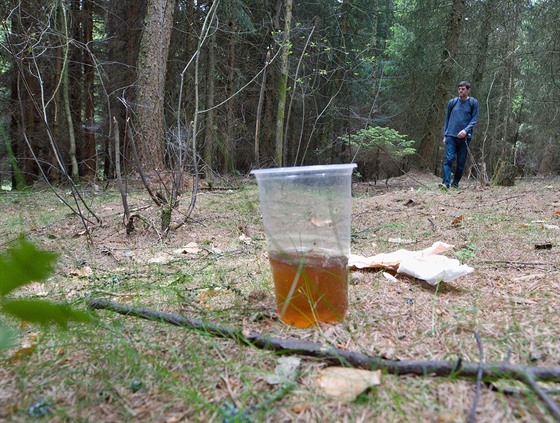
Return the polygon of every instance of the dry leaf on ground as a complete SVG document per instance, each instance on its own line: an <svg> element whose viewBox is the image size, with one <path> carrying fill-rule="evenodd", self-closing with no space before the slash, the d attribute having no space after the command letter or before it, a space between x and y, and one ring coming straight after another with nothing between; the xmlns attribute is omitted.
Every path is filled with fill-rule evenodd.
<svg viewBox="0 0 560 423"><path fill-rule="evenodd" d="M373 371L340 367L328 367L321 371L317 379L318 386L324 394L333 398L343 401L351 401L367 389L371 387L381 384L381 370Z"/></svg>

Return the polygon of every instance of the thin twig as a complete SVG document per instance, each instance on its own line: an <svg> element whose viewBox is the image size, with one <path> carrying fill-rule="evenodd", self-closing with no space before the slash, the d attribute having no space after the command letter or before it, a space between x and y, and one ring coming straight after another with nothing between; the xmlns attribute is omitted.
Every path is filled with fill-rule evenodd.
<svg viewBox="0 0 560 423"><path fill-rule="evenodd" d="M522 375L524 378L524 382L537 394L549 411L550 411L557 421L560 421L560 409L557 404L555 404L541 387L536 383L535 379L531 373L526 373Z"/></svg>
<svg viewBox="0 0 560 423"><path fill-rule="evenodd" d="M477 374L476 387L475 395L473 400L473 404L471 410L469 418L469 423L474 423L476 420L476 411L480 395L481 388L482 382L482 368L484 361L484 353L482 343L478 334L476 330L473 333L474 336L479 349L479 370Z"/></svg>
<svg viewBox="0 0 560 423"><path fill-rule="evenodd" d="M494 203L496 204L501 202L506 201L520 197L524 196L526 194L522 193L524 194L514 195L516 196L511 196L501 199L495 200Z"/></svg>
<svg viewBox="0 0 560 423"><path fill-rule="evenodd" d="M480 260L479 263L492 264L510 265L515 266L545 266L550 267L550 266L555 268L558 267L548 261L548 263L544 262L524 262L504 260Z"/></svg>

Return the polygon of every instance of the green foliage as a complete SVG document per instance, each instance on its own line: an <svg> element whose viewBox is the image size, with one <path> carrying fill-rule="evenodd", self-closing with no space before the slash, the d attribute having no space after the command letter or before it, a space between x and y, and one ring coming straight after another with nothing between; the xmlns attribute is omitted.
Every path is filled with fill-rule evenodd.
<svg viewBox="0 0 560 423"><path fill-rule="evenodd" d="M14 300L3 302L3 311L25 322L45 324L54 323L63 328L66 328L69 321L87 321L87 315L81 312L73 310L71 307L65 304L55 304L44 300L28 299L16 299Z"/></svg>
<svg viewBox="0 0 560 423"><path fill-rule="evenodd" d="M342 143L350 146L349 151L352 157L351 158L358 165L357 169L363 177L364 180L378 180L383 178L387 181L391 177L399 176L405 173L407 165L405 157L414 153L415 149L412 147L413 141L406 138L406 136L391 128L375 126L360 130L353 134L349 134L339 138Z"/></svg>
<svg viewBox="0 0 560 423"><path fill-rule="evenodd" d="M89 320L89 314L74 310L70 306L63 304L55 304L46 300L13 298L6 298L14 290L30 283L44 280L51 274L57 255L47 251L40 250L22 237L18 241L16 245L8 249L5 254L0 255L0 310L5 314L22 321L47 325L53 323L65 329L70 321L77 321L84 322ZM0 321L0 350L6 349L12 344L16 333L11 327Z"/></svg>
<svg viewBox="0 0 560 423"><path fill-rule="evenodd" d="M379 149L385 153L392 157L399 158L409 155L414 154L416 150L412 147L414 140L408 140L406 136L391 128L381 127L376 126L360 130L354 134L342 137L342 139L352 145L366 150Z"/></svg>
<svg viewBox="0 0 560 423"><path fill-rule="evenodd" d="M471 244L470 244L455 252L455 256L461 261L465 261L469 259L473 259L477 256L475 255L476 245L472 244Z"/></svg>
<svg viewBox="0 0 560 423"><path fill-rule="evenodd" d="M0 256L0 296L4 297L15 289L31 282L45 279L52 271L52 267L56 258L56 254L40 250L23 238L20 238L16 246L8 249L5 255Z"/></svg>

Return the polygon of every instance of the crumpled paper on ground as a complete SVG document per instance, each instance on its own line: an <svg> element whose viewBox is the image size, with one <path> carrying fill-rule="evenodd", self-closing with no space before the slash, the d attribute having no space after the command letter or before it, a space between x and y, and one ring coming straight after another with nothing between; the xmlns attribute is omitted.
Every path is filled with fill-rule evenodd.
<svg viewBox="0 0 560 423"><path fill-rule="evenodd" d="M424 280L431 285L435 285L440 282L448 282L457 278L468 274L474 271L474 268L461 264L458 260L449 258L440 254L454 248L454 246L437 240L432 246L420 251L412 251L401 249L391 253L382 253L371 257L367 257L351 254L349 260L349 267L359 269L368 268L386 268Z"/></svg>

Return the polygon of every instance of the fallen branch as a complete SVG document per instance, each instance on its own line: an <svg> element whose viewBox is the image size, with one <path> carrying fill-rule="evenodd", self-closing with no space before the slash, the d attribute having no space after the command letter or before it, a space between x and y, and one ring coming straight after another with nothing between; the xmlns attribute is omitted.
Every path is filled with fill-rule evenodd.
<svg viewBox="0 0 560 423"><path fill-rule="evenodd" d="M440 376L453 376L488 381L507 378L524 382L542 398L543 392L536 384L535 380L554 382L560 382L560 367L538 367L515 365L508 363L491 363L455 361L434 360L426 361L417 360L395 361L340 349L310 341L305 341L289 338L269 337L256 332L248 332L237 328L202 321L202 320L140 307L129 306L102 299L92 299L88 301L88 306L93 309L105 309L125 315L163 322L204 332L219 337L226 338L261 349L275 351L284 354L295 354L321 358L334 364L350 366L363 369L381 369L395 375L411 374L421 376L435 375ZM545 404L556 418L560 418L560 408L546 397Z"/></svg>
<svg viewBox="0 0 560 423"><path fill-rule="evenodd" d="M500 265L504 265L505 267L510 266L536 267L541 266L556 268L557 266L549 262L525 262L505 260L480 260L480 263Z"/></svg>

